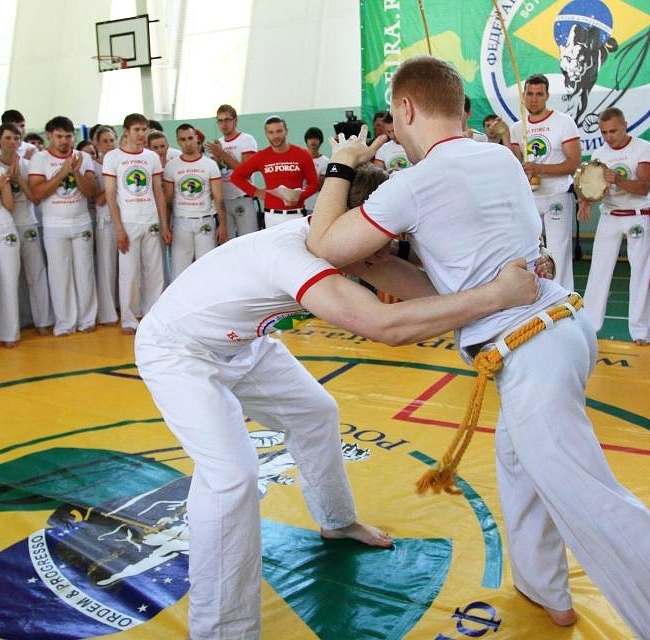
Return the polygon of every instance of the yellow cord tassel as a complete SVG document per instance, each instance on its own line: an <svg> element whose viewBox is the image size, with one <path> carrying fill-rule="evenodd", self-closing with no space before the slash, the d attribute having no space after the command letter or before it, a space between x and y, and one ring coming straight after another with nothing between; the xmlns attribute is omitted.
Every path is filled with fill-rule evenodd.
<svg viewBox="0 0 650 640"><path fill-rule="evenodd" d="M452 441L440 460L422 475L416 484L417 493L422 494L429 490L435 493L445 492L452 494L461 493L455 483L456 472L461 459L470 442L478 422L482 406L487 380L492 378L503 366L503 356L496 347L487 351L479 352L473 362L478 374L468 402L466 412ZM541 315L545 315L553 322L571 316L582 307L582 297L573 292L566 303L536 316L504 338L505 344L511 351L548 327Z"/></svg>

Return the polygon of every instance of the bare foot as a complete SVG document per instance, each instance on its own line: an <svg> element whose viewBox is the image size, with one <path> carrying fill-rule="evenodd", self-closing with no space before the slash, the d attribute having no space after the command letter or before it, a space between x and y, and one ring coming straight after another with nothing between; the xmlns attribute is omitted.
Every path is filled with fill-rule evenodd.
<svg viewBox="0 0 650 640"><path fill-rule="evenodd" d="M530 602L543 608L552 620L556 625L565 627L573 625L577 620L577 614L573 608L566 610L557 610L546 607L536 602L527 596L516 587L515 588L516 591Z"/></svg>
<svg viewBox="0 0 650 640"><path fill-rule="evenodd" d="M577 620L577 615L574 609L564 610L556 610L545 607L543 607L551 619L556 625L561 626L570 626L574 624Z"/></svg>
<svg viewBox="0 0 650 640"><path fill-rule="evenodd" d="M50 327L36 327L36 330L39 335L44 336L51 335L52 332Z"/></svg>
<svg viewBox="0 0 650 640"><path fill-rule="evenodd" d="M646 346L649 344L650 344L648 341L641 339L635 339L634 342L635 345L640 346Z"/></svg>
<svg viewBox="0 0 650 640"><path fill-rule="evenodd" d="M356 522L348 526L338 529L328 529L321 528L321 536L325 539L354 539L370 546L389 548L393 546L393 540L389 535L377 528L369 525L365 525L361 523Z"/></svg>
<svg viewBox="0 0 650 640"><path fill-rule="evenodd" d="M5 348L11 349L16 347L19 345L19 341L5 341L2 343Z"/></svg>
<svg viewBox="0 0 650 640"><path fill-rule="evenodd" d="M125 335L133 335L136 333L136 329L132 327L126 327L122 328L122 334Z"/></svg>

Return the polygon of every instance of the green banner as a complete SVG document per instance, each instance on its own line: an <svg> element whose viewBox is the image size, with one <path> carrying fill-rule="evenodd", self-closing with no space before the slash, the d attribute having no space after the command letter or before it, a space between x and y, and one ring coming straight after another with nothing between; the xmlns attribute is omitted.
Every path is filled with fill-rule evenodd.
<svg viewBox="0 0 650 640"><path fill-rule="evenodd" d="M614 105L624 111L630 134L650 140L650 2L646 0L421 0L361 0L362 86L362 117L369 124L375 111L387 108L390 100L390 79L400 62L415 55L430 53L453 64L463 79L472 106L471 125L480 131L484 115L495 113L511 124L522 118L520 83L532 73L543 73L550 81L550 108L570 114L580 128L583 154L588 155L602 143L597 122L598 113Z"/></svg>

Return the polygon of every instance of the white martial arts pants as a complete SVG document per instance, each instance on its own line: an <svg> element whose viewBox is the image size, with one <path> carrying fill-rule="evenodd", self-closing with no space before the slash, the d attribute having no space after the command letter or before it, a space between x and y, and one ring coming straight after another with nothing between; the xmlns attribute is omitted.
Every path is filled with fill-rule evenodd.
<svg viewBox="0 0 650 640"><path fill-rule="evenodd" d="M253 199L247 196L241 196L241 197L225 200L225 205L227 216L227 222L228 238L230 239L259 230L257 215L257 208Z"/></svg>
<svg viewBox="0 0 650 640"><path fill-rule="evenodd" d="M138 325L138 317L144 316L160 296L164 287L163 254L160 224L143 224L127 222L123 226L129 238L129 250L125 253L119 253L118 262L118 270L119 296L121 323L123 329L136 329Z"/></svg>
<svg viewBox="0 0 650 640"><path fill-rule="evenodd" d="M650 216L644 215L620 216L601 214L598 223L594 239L590 269L584 296L585 312L597 332L603 324L611 281L623 237L627 238L627 255L630 266L628 327L631 338L650 341Z"/></svg>
<svg viewBox="0 0 650 640"><path fill-rule="evenodd" d="M342 459L338 410L334 400L281 343L265 336L243 347L235 357L222 358L198 345L179 342L177 336L165 334L164 328L154 316L155 311L141 321L135 341L137 367L167 424L195 464L187 506L190 535L189 570L190 577L189 622L191 640L259 640L261 621L261 533L258 488L258 456L247 431L242 412L262 425L285 433L285 445L297 464L302 492L313 517L320 526L330 529L345 527L356 520L353 499Z"/></svg>
<svg viewBox="0 0 650 640"><path fill-rule="evenodd" d="M213 214L195 218L173 217L173 238L171 248L171 276L173 280L194 261L212 249L216 247L216 227Z"/></svg>
<svg viewBox="0 0 650 640"><path fill-rule="evenodd" d="M51 326L53 322L46 266L41 235L38 227L36 224L16 225L20 239L20 248L21 264L27 286L31 316L34 326L39 328Z"/></svg>
<svg viewBox="0 0 650 640"><path fill-rule="evenodd" d="M91 223L66 227L44 227L43 232L46 253L51 302L54 315L54 336L65 335L80 330L87 330L95 327L97 311L97 303L94 264L93 236Z"/></svg>
<svg viewBox="0 0 650 640"><path fill-rule="evenodd" d="M547 248L554 258L556 266L556 272L555 281L569 291L574 291L573 262L573 222L576 213L575 196L570 192L553 195L534 195L534 199L540 215L542 219Z"/></svg>
<svg viewBox="0 0 650 640"><path fill-rule="evenodd" d="M14 223L0 224L0 342L15 342L20 340L19 297L18 293L20 269L20 243L18 233Z"/></svg>
<svg viewBox="0 0 650 640"><path fill-rule="evenodd" d="M114 227L108 213L101 213L98 209L95 231L95 244L96 274L98 305L98 316L97 320L99 324L109 324L116 323L118 319L117 312L117 268L118 258L117 241Z"/></svg>
<svg viewBox="0 0 650 640"><path fill-rule="evenodd" d="M594 331L584 312L580 310L575 318L562 319L508 354L502 370L496 377L501 404L496 433L497 475L515 587L533 600L552 609L565 610L571 607L565 550L565 543L588 574L640 639L650 639L649 613L650 609L650 511L613 476L585 411L585 386L597 356L597 343Z"/></svg>
<svg viewBox="0 0 650 640"><path fill-rule="evenodd" d="M302 211L293 209L288 212L283 212L279 210L265 210L264 214L265 228L269 228L292 220L302 218L303 216Z"/></svg>

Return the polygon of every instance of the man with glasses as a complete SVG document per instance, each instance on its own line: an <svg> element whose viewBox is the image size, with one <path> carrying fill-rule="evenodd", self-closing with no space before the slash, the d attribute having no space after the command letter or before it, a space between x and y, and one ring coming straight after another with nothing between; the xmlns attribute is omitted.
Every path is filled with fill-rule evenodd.
<svg viewBox="0 0 650 640"><path fill-rule="evenodd" d="M258 148L255 138L251 135L237 130L237 112L230 104L223 104L217 108L217 124L222 135L219 139L205 145L211 156L218 164L221 172L223 197L225 202L228 237L230 239L258 230L257 211L253 199L231 182L231 175L235 167L255 154Z"/></svg>

